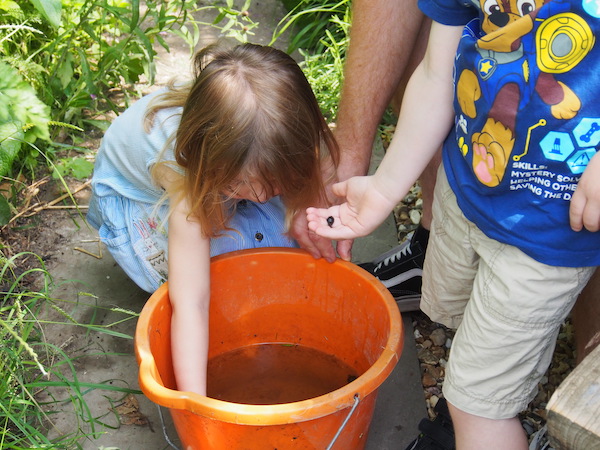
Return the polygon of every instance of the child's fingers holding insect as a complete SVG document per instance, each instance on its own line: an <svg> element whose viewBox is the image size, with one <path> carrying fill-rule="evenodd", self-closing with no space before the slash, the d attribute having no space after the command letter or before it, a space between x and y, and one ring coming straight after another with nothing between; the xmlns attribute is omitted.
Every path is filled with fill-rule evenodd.
<svg viewBox="0 0 600 450"><path fill-rule="evenodd" d="M333 228L336 223L339 224L339 206L334 206L329 208L318 208L310 207L306 210L309 229L318 233L319 235L320 228Z"/></svg>
<svg viewBox="0 0 600 450"><path fill-rule="evenodd" d="M324 208L307 208L307 214L308 226L310 230L323 237L336 240L343 239L350 239L354 238L354 234L351 229L344 224L340 215L341 210L339 204L326 209Z"/></svg>

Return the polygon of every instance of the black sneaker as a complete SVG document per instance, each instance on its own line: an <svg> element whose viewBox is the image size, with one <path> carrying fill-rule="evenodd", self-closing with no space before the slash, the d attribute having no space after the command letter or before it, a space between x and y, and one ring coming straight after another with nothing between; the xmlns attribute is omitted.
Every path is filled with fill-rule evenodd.
<svg viewBox="0 0 600 450"><path fill-rule="evenodd" d="M429 237L429 231L419 225L410 238L398 246L384 253L371 262L358 264L363 268L380 280L395 298L400 308L403 312L418 310L421 295L422 277L424 259Z"/></svg>
<svg viewBox="0 0 600 450"><path fill-rule="evenodd" d="M455 450L455 444L454 431L451 418L448 409L447 402L442 397L434 408L436 415L435 420L422 419L418 426L420 433L418 437L405 449L407 450Z"/></svg>

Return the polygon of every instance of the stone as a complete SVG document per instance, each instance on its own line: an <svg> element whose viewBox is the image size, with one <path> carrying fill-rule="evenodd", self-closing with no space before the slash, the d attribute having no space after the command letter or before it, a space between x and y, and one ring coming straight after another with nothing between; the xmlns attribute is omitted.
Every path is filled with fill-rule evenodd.
<svg viewBox="0 0 600 450"><path fill-rule="evenodd" d="M438 346L442 346L446 343L447 337L445 332L443 328L438 328L434 330L430 334L429 338L433 343L434 345Z"/></svg>
<svg viewBox="0 0 600 450"><path fill-rule="evenodd" d="M437 381L429 372L425 372L422 377L422 383L424 387L432 387L437 386Z"/></svg>

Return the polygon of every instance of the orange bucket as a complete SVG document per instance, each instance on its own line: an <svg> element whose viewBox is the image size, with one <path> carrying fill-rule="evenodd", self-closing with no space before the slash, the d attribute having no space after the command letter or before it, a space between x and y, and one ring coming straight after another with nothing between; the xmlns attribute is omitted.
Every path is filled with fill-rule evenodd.
<svg viewBox="0 0 600 450"><path fill-rule="evenodd" d="M142 391L150 400L169 409L184 449L279 449L362 449L365 445L379 387L392 371L400 356L403 343L402 323L397 305L388 290L372 276L357 266L340 260L332 264L314 258L302 250L271 248L263 250L245 250L214 257L211 263L211 290L209 358L243 347L267 343L300 344L334 356L353 368L359 375L355 380L338 389L320 396L297 402L268 405L253 405L228 402L176 390L170 351L171 311L166 284L154 293L144 307L138 321L135 337L135 351L140 368L139 380Z"/></svg>

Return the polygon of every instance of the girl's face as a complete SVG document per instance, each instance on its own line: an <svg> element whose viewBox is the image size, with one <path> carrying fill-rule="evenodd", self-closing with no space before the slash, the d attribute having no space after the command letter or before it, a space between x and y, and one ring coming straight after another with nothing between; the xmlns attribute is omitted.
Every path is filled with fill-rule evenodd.
<svg viewBox="0 0 600 450"><path fill-rule="evenodd" d="M242 200L243 199L261 203L265 203L273 197L268 192L263 183L254 179L248 179L241 181L237 179L227 187L224 193L230 198ZM273 196L279 195L279 189L275 189Z"/></svg>

